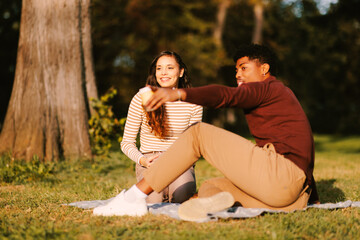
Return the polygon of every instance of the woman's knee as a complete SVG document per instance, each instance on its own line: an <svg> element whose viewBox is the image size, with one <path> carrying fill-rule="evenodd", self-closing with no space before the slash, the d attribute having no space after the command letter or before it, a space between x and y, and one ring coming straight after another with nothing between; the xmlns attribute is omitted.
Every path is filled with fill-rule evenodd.
<svg viewBox="0 0 360 240"><path fill-rule="evenodd" d="M194 182L187 182L176 188L174 192L170 193L168 194L170 194L169 198L170 202L175 203L181 203L187 200L193 196L196 192L196 183Z"/></svg>

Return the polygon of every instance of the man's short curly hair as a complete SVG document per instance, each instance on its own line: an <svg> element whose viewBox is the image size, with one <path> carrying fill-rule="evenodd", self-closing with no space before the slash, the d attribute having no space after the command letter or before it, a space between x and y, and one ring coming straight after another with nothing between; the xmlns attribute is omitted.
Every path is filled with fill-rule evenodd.
<svg viewBox="0 0 360 240"><path fill-rule="evenodd" d="M235 53L233 57L234 62L236 63L238 59L242 58L243 57L248 57L250 61L251 60L257 60L262 64L266 63L269 64L270 68L269 73L270 71L271 75L276 76L277 72L277 57L275 53L269 48L265 46L257 44L251 44L249 45L243 45L238 48Z"/></svg>

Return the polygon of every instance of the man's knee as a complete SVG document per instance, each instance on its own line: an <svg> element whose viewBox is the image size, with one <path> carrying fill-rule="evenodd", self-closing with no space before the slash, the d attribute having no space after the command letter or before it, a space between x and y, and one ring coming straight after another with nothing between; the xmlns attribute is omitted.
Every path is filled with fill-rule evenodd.
<svg viewBox="0 0 360 240"><path fill-rule="evenodd" d="M192 124L185 129L184 132L193 131L195 131L197 127L198 128L202 123L203 125L203 122L196 122Z"/></svg>
<svg viewBox="0 0 360 240"><path fill-rule="evenodd" d="M209 197L214 195L225 190L222 189L222 183L224 178L213 178L211 179L205 180L200 187L198 193L199 197Z"/></svg>

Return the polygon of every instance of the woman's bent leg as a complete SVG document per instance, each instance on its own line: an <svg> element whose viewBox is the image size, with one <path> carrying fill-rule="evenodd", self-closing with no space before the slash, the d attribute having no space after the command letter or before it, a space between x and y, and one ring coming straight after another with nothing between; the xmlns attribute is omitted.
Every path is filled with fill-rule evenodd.
<svg viewBox="0 0 360 240"><path fill-rule="evenodd" d="M196 186L194 169L192 166L191 168L181 175L173 182L169 185L168 190L169 188L169 202L176 203L181 203L187 200L193 196L196 192Z"/></svg>

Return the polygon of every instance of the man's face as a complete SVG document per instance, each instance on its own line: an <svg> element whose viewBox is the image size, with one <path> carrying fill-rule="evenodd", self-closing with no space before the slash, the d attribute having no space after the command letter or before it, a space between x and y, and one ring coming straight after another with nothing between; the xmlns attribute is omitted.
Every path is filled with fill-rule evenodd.
<svg viewBox="0 0 360 240"><path fill-rule="evenodd" d="M242 57L237 60L236 65L236 78L238 86L239 86L243 83L254 82L264 81L263 69L261 64L256 60L251 60L250 61L248 57Z"/></svg>

